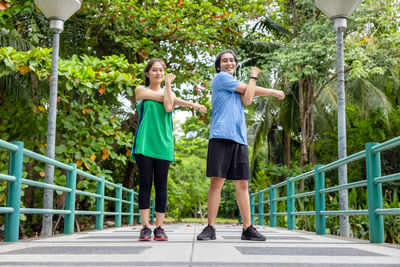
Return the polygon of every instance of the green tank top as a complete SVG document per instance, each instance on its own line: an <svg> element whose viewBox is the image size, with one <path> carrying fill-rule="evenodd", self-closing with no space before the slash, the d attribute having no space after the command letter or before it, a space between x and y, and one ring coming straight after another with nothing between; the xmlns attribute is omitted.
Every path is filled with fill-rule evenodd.
<svg viewBox="0 0 400 267"><path fill-rule="evenodd" d="M139 121L135 136L134 143L132 149L131 157L134 159L134 154L141 154L149 157L171 161L175 161L174 154L173 123L172 122L172 112L166 112L164 108L163 103L151 100L142 100L137 106L137 110L139 114Z"/></svg>

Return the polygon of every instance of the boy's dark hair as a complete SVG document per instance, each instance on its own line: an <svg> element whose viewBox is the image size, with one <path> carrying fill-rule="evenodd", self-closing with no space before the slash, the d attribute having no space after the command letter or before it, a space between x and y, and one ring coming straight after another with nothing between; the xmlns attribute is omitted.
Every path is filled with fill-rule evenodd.
<svg viewBox="0 0 400 267"><path fill-rule="evenodd" d="M153 65L158 62L159 63L161 64L164 70L166 69L166 65L164 61L162 59L158 58L154 58L149 61L144 69L145 79L145 84L147 87L150 83L150 82L149 78L146 75L146 73L148 73Z"/></svg>
<svg viewBox="0 0 400 267"><path fill-rule="evenodd" d="M227 50L220 52L217 56L215 60L215 69L218 74L220 71L221 59L222 55L227 54L225 53L229 53L232 54L236 63L236 65L238 64L238 60L234 52L235 51L230 50Z"/></svg>

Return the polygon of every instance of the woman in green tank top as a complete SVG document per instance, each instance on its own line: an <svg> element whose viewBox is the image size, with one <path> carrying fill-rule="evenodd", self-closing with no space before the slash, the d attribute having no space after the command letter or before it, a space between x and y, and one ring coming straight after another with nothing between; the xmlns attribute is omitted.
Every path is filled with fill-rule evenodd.
<svg viewBox="0 0 400 267"><path fill-rule="evenodd" d="M172 112L176 106L191 107L200 112L208 112L204 106L177 98L171 89L171 84L176 76L172 74L164 75L166 66L163 60L155 58L149 61L144 70L145 76L145 86L138 86L135 90L139 120L131 155L137 163L139 174L139 207L142 225L142 229L139 237L139 241L147 241L151 240L151 231L149 227L149 217L150 195L153 178L156 195L155 205L156 219L156 227L154 230L154 240L169 240L162 227L165 216L167 197L167 181L169 166L170 162L174 161L174 146L172 118ZM165 79L165 87L163 92L161 85Z"/></svg>

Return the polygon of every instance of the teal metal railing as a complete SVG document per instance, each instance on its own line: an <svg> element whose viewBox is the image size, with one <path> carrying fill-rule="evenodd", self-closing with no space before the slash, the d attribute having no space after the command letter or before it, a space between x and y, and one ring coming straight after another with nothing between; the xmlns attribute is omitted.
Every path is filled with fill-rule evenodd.
<svg viewBox="0 0 400 267"><path fill-rule="evenodd" d="M88 173L77 169L76 164L65 164L25 149L22 142L12 142L10 143L0 139L0 148L7 149L10 153L8 174L0 174L0 180L7 181L6 207L0 207L0 214L5 214L4 242L14 242L18 241L19 233L20 214L64 214L64 234L72 234L74 231L74 221L75 215L87 215L96 216L96 229L103 229L104 216L115 216L115 226L120 227L122 223L122 216L128 216L128 224L133 225L135 216L137 215L140 223L140 216L139 211L135 212L135 207L139 205L134 198L139 194L132 189L127 189L120 184L116 184L106 180L104 177L98 177ZM30 208L20 208L21 196L21 184L61 191L66 193L65 206L65 210ZM66 187L26 179L22 178L23 164L23 156L45 163L51 164L67 172ZM96 211L75 210L75 205L76 195L81 195L96 198ZM97 182L97 193L83 191L76 189L77 175ZM111 201L115 202L115 210L111 212L104 210L104 201ZM105 185L115 188L115 197L105 195ZM151 221L154 221L154 202L152 198L151 215ZM122 205L128 204L127 212L123 212ZM123 199L123 192L128 192L128 199Z"/></svg>
<svg viewBox="0 0 400 267"><path fill-rule="evenodd" d="M295 230L295 216L303 215L310 216L316 216L316 233L320 235L326 234L326 216L351 215L365 215L369 217L369 237L371 243L384 243L384 230L383 215L400 215L400 208L383 209L382 190L382 183L396 181L400 180L400 173L397 173L385 176L381 176L381 168L380 153L393 148L400 146L400 136L381 144L377 143L366 143L365 150L326 165L318 165L314 166L314 170L307 172L295 177L289 177L283 182L269 186L269 188L250 194L251 212L251 221L254 225L255 220L255 216L258 216L259 225L264 225L264 216L270 216L270 227L276 227L276 220L277 216L287 216L287 225L289 230ZM367 186L368 204L368 210L347 210L329 211L325 210L325 194L329 193L363 186ZM325 173L328 171L361 159L366 158L366 180L325 188ZM295 198L315 197L315 211L295 211ZM310 178L314 178L314 191L295 194L295 182ZM276 204L278 201L286 201L286 212L276 212ZM277 197L277 189L281 187L286 187L286 197ZM267 214L264 210L265 205L269 205L269 211ZM265 200L265 195L269 191L269 199ZM255 213L255 207L259 209Z"/></svg>

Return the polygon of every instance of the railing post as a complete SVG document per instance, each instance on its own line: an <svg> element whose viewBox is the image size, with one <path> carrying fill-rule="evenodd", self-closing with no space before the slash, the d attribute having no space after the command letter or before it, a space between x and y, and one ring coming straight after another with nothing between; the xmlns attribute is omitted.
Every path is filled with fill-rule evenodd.
<svg viewBox="0 0 400 267"><path fill-rule="evenodd" d="M276 190L271 184L270 186L270 227L276 227L276 215L273 214L276 212L276 202L274 201L276 198Z"/></svg>
<svg viewBox="0 0 400 267"><path fill-rule="evenodd" d="M325 211L325 193L321 194L320 191L321 190L325 188L325 174L324 172L320 173L318 171L319 168L323 166L324 165L316 165L314 166L315 184L315 201L316 223L316 234L319 235L325 235L326 233L326 221L325 216L320 214L321 211Z"/></svg>
<svg viewBox="0 0 400 267"><path fill-rule="evenodd" d="M288 226L288 230L294 230L295 228L295 216L291 213L295 211L295 203L294 199L290 198L294 195L294 182L290 181L291 177L288 177L286 181L287 181L287 216Z"/></svg>
<svg viewBox="0 0 400 267"><path fill-rule="evenodd" d="M17 242L19 237L19 222L20 212L21 190L21 184L23 164L23 142L18 142L14 141L10 143L18 146L18 150L15 152L10 152L9 161L9 166L8 175L16 177L16 181L12 182L7 182L7 192L6 207L13 208L13 212L5 215L5 225L4 242Z"/></svg>
<svg viewBox="0 0 400 267"><path fill-rule="evenodd" d="M134 214L133 216L134 210L134 192L132 188L129 192L129 199L128 214L129 212L128 221L128 225L133 225L134 223Z"/></svg>
<svg viewBox="0 0 400 267"><path fill-rule="evenodd" d="M262 192L261 189L258 193L258 213L259 225L264 225L264 192Z"/></svg>
<svg viewBox="0 0 400 267"><path fill-rule="evenodd" d="M96 211L100 212L100 214L98 215L96 215L96 229L98 230L102 230L104 226L104 205L105 185L105 179L102 175L99 179L103 179L99 182L97 182L97 194L98 194L102 197L97 198L96 201Z"/></svg>
<svg viewBox="0 0 400 267"><path fill-rule="evenodd" d="M150 222L152 223L154 222L155 210L155 200L153 199L151 199L151 209L150 218Z"/></svg>
<svg viewBox="0 0 400 267"><path fill-rule="evenodd" d="M373 154L372 147L379 143L368 143L365 145L366 157L366 164L367 182L368 204L369 226L369 238L371 243L384 243L384 232L383 215L376 215L376 209L381 209L383 205L382 202L382 184L380 183L376 184L374 181L375 178L381 176L381 170L380 153Z"/></svg>
<svg viewBox="0 0 400 267"><path fill-rule="evenodd" d="M74 163L70 163L69 165L74 168L70 171L67 171L67 175L66 186L67 187L71 189L71 192L67 192L66 195L65 204L65 208L66 210L70 210L71 212L70 214L66 214L64 218L64 234L70 234L74 233L74 228L75 210L76 188L76 164Z"/></svg>
<svg viewBox="0 0 400 267"><path fill-rule="evenodd" d="M116 193L115 197L118 199L115 203L115 212L117 213L115 216L115 227L121 227L122 215L121 216L122 208L122 185L123 184L119 183L116 188Z"/></svg>
<svg viewBox="0 0 400 267"><path fill-rule="evenodd" d="M251 220L251 224L254 224L254 220L255 222L254 218L255 208L254 204L255 202L254 197L255 199L254 195L250 194L250 210Z"/></svg>

